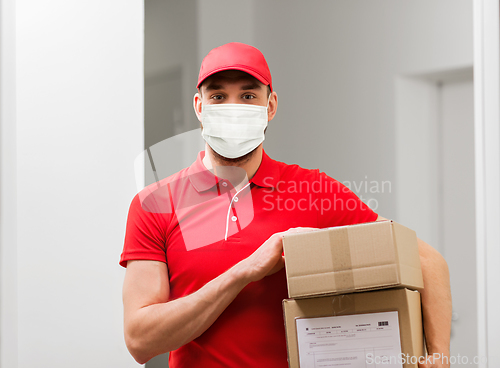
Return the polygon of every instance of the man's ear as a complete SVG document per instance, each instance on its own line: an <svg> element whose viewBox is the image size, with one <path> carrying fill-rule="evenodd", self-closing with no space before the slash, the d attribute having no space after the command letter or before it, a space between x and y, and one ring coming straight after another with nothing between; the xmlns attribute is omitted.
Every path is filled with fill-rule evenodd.
<svg viewBox="0 0 500 368"><path fill-rule="evenodd" d="M273 90L269 99L268 118L268 122L270 122L274 117L277 111L278 104L277 93L274 91Z"/></svg>
<svg viewBox="0 0 500 368"><path fill-rule="evenodd" d="M200 122L202 121L201 118L202 100L200 93L199 92L194 95L193 104L194 110L197 117Z"/></svg>

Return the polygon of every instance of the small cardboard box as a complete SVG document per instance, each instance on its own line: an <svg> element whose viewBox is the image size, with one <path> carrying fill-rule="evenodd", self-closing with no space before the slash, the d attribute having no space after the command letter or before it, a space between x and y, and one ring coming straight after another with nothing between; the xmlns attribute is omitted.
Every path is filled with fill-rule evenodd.
<svg viewBox="0 0 500 368"><path fill-rule="evenodd" d="M424 348L420 296L419 292L404 288L400 289L391 289L303 299L283 299L283 305L289 364L289 368L330 367L338 366L355 367L401 367L401 363L404 368L418 368L418 358L424 356ZM344 316L354 316L358 319L372 320L376 323L363 323L350 328ZM390 354L387 342L381 339L392 339L393 347L400 350L399 356ZM304 331L304 322L318 326ZM385 321L388 314L393 316L393 322ZM299 345L302 349L299 357ZM299 327L298 320L302 321ZM301 345L298 344L301 337ZM304 364L300 365L301 359Z"/></svg>
<svg viewBox="0 0 500 368"><path fill-rule="evenodd" d="M405 287L415 290L423 289L423 281L416 232L390 220L345 226L328 228L309 232L288 234L283 237L283 242L289 298L296 298L340 294L394 287Z"/></svg>

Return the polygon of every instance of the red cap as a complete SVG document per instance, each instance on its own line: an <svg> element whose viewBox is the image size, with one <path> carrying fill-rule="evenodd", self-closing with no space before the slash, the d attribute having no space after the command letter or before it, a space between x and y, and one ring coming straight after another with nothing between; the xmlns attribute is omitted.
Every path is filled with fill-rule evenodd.
<svg viewBox="0 0 500 368"><path fill-rule="evenodd" d="M208 54L203 60L201 66L197 85L197 89L207 77L219 72L229 70L237 70L245 72L253 76L265 85L269 85L272 92L272 82L270 70L263 54L256 48L252 46L237 42L232 42L213 49Z"/></svg>

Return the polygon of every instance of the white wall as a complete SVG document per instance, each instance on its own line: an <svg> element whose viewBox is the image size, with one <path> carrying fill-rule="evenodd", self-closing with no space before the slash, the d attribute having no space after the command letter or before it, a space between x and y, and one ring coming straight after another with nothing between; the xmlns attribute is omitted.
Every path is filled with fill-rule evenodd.
<svg viewBox="0 0 500 368"><path fill-rule="evenodd" d="M255 1L213 0L209 1L197 0L198 51L197 76L202 61L209 51L214 48L230 42L239 42L254 45L255 31L260 23L260 18L255 18Z"/></svg>
<svg viewBox="0 0 500 368"><path fill-rule="evenodd" d="M17 367L17 270L16 191L16 166L15 83L15 9L14 2L10 0L0 0L0 7L0 295L0 367Z"/></svg>
<svg viewBox="0 0 500 368"><path fill-rule="evenodd" d="M124 271L118 264L123 242L128 206L135 192L133 161L143 148L143 3L138 0L85 1L59 0L47 2L19 0L17 4L17 67L16 76L17 98L17 160L18 326L19 368L44 367L132 367L137 365L127 351L123 339L121 289Z"/></svg>
<svg viewBox="0 0 500 368"><path fill-rule="evenodd" d="M265 147L272 156L284 161L322 170L339 180L360 183L364 181L391 181L392 193L359 193L366 198L373 197L379 201L378 211L382 216L397 219L396 203L395 140L395 101L394 80L399 75L420 73L472 65L472 4L470 0L445 0L437 2L430 0L416 2L393 0L374 1L348 0L307 2L295 0L284 3L255 0L256 23L254 41L266 56L279 97L279 110L267 132Z"/></svg>
<svg viewBox="0 0 500 368"><path fill-rule="evenodd" d="M422 77L396 77L395 84L396 123L395 128L395 152L396 172L395 181L397 189L396 196L396 211L398 221L405 225L418 231L418 236L422 239L435 247L438 251L442 251L442 238L441 234L442 222L442 189L441 174L443 169L441 153L442 138L441 133L441 97L438 82ZM471 98L468 105L474 104ZM472 119L468 124L473 125ZM469 194L473 196L473 191Z"/></svg>
<svg viewBox="0 0 500 368"><path fill-rule="evenodd" d="M196 15L197 4L196 0L171 1L159 0L145 0L145 16L148 20L145 24L145 63L144 68L146 88L150 87L154 89L154 85L160 79L178 74L181 79L182 90L172 92L180 95L182 117L186 130L195 128L198 124L197 118L193 116L192 99L196 89L197 74L199 67L196 62L198 47ZM147 127L152 137L161 135L164 139L175 134L174 129L158 130L152 124ZM153 115L161 116L161 111L156 114L150 110Z"/></svg>

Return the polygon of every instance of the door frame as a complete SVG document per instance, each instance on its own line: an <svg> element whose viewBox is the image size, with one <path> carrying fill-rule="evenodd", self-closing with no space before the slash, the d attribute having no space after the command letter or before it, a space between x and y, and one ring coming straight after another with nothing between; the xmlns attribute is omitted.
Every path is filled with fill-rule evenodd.
<svg viewBox="0 0 500 368"><path fill-rule="evenodd" d="M17 215L16 173L17 169L16 158L16 114L15 53L16 49L15 40L15 0L0 0L0 367L18 367L17 310Z"/></svg>
<svg viewBox="0 0 500 368"><path fill-rule="evenodd" d="M473 5L474 29L474 75L475 141L476 219L477 267L478 332L478 350L479 358L487 357L488 363L480 358L479 368L492 367L500 361L498 350L500 343L500 317L496 311L500 302L500 267L498 267L500 260L500 133L499 125L500 117L500 51L499 0L474 0Z"/></svg>

